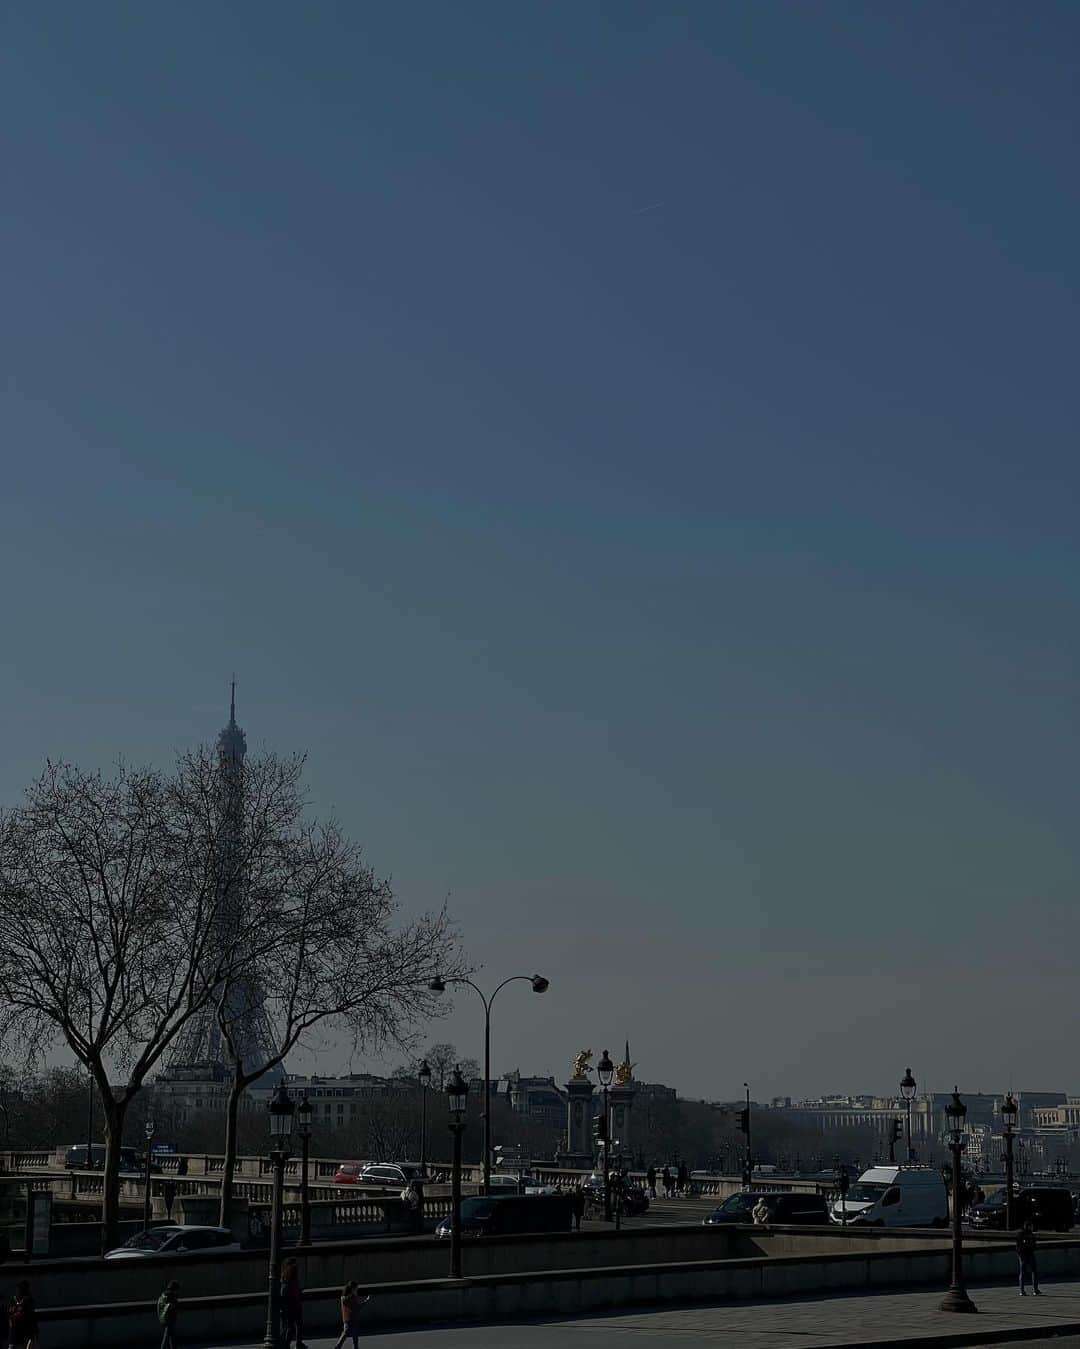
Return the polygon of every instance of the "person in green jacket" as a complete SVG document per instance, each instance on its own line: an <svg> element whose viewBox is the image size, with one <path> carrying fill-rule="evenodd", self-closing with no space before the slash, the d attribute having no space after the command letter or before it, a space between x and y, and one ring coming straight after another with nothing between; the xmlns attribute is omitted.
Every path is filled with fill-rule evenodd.
<svg viewBox="0 0 1080 1349"><path fill-rule="evenodd" d="M180 1284L174 1280L167 1284L159 1297L157 1304L157 1313L162 1329L161 1349L176 1349L176 1331L178 1319Z"/></svg>

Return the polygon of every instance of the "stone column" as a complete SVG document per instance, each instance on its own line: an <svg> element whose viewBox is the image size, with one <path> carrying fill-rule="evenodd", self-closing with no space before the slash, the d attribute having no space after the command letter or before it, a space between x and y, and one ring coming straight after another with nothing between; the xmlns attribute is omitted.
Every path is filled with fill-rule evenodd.
<svg viewBox="0 0 1080 1349"><path fill-rule="evenodd" d="M611 1116L611 1145L613 1158L621 1153L628 1168L633 1164L635 1142L632 1121L632 1108L635 1092L633 1084L611 1086L609 1093Z"/></svg>
<svg viewBox="0 0 1080 1349"><path fill-rule="evenodd" d="M592 1133L594 1084L585 1078L570 1080L566 1085L567 1101L567 1149L557 1155L557 1162L563 1166L577 1168L591 1168L594 1160L594 1147Z"/></svg>

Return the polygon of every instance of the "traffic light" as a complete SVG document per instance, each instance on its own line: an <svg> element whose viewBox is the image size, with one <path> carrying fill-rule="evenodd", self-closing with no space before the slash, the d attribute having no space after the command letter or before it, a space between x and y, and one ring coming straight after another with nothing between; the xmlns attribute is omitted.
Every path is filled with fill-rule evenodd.
<svg viewBox="0 0 1080 1349"><path fill-rule="evenodd" d="M606 1115L602 1112L594 1118L593 1125L593 1136L596 1142L606 1142L608 1138L607 1122Z"/></svg>
<svg viewBox="0 0 1080 1349"><path fill-rule="evenodd" d="M900 1141L902 1134L902 1121L898 1118L894 1118L891 1127L891 1142L895 1144Z"/></svg>
<svg viewBox="0 0 1080 1349"><path fill-rule="evenodd" d="M738 1128L740 1132L748 1135L750 1131L750 1111L748 1107L738 1111Z"/></svg>

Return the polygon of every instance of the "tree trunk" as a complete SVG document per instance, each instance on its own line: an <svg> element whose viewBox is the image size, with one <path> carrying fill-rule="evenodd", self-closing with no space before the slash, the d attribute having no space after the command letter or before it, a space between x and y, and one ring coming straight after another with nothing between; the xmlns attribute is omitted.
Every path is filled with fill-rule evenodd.
<svg viewBox="0 0 1080 1349"><path fill-rule="evenodd" d="M119 1198L120 1182L120 1152L127 1102L117 1102L110 1091L101 1091L105 1123L105 1165L103 1175L102 1218L102 1254L119 1245L119 1230L120 1208ZM88 1167L91 1161L88 1157Z"/></svg>
<svg viewBox="0 0 1080 1349"><path fill-rule="evenodd" d="M234 1074L226 1104L226 1123L223 1166L221 1180L219 1222L221 1226L231 1226L234 1176L237 1152L238 1117L241 1099L246 1085L238 1068L234 1066Z"/></svg>

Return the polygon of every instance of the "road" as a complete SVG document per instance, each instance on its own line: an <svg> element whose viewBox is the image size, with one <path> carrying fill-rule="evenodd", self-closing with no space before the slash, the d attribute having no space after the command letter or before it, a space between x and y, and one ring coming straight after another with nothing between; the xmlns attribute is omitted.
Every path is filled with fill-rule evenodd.
<svg viewBox="0 0 1080 1349"><path fill-rule="evenodd" d="M960 1332L980 1337L966 1343L1001 1343L998 1334L1053 1335L1056 1328L1068 1333L1053 1344L1080 1348L1080 1281L1046 1282L1043 1296L1020 1298L1013 1284L972 1288L972 1295L980 1311L976 1318L940 1312L941 1289L752 1302L740 1301L642 1308L578 1317L480 1325L436 1325L413 1329L379 1331L372 1325L366 1342L384 1341L387 1349L605 1349L618 1343L625 1349L822 1349L917 1342L932 1347L936 1341ZM330 1349L335 1339L308 1335L309 1349ZM212 1349L240 1349L234 1345L215 1345Z"/></svg>

